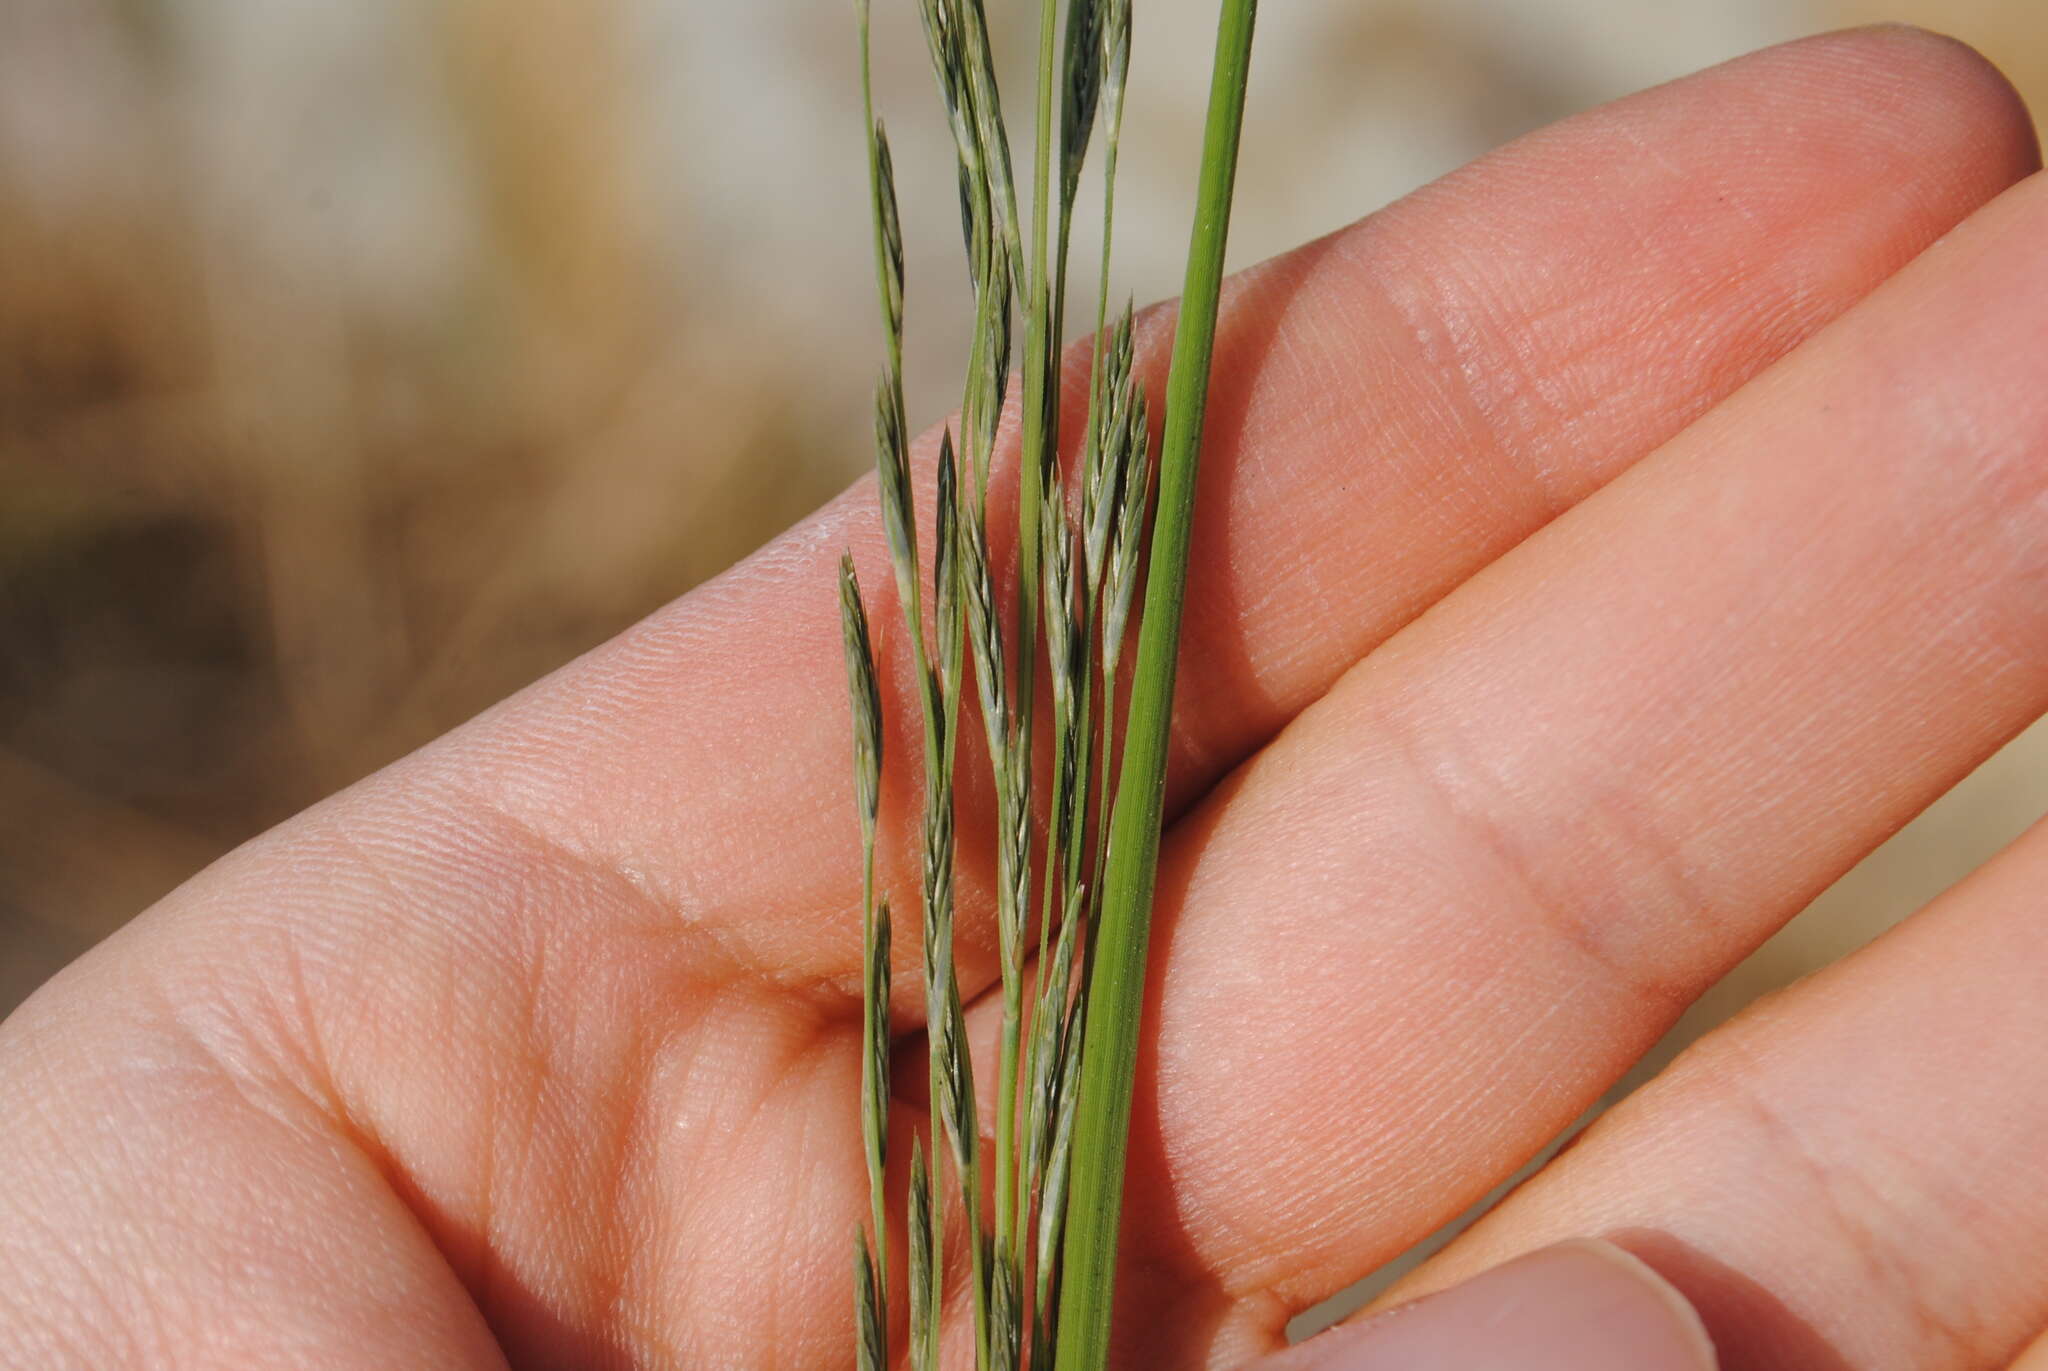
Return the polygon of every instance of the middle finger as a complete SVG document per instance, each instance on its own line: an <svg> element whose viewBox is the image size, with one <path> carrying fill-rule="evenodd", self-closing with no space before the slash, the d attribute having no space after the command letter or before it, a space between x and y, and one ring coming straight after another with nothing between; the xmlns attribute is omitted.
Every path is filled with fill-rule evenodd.
<svg viewBox="0 0 2048 1371"><path fill-rule="evenodd" d="M1627 476L1482 575L1359 667L1184 823L1164 857L1155 1032L1134 1132L1133 1217L1140 1267L1212 1287L1211 1304L1246 1326L1200 1334L1249 1351L1291 1311L1359 1276L1477 1198L1586 1108L1701 991L1848 867L2048 706L2048 261L2048 179L2036 178L2004 196L1850 314Z"/></svg>

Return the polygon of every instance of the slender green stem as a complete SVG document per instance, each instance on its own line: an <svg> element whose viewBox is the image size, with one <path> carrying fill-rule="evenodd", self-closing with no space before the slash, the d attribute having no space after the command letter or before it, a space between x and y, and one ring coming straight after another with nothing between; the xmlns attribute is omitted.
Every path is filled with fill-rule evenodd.
<svg viewBox="0 0 2048 1371"><path fill-rule="evenodd" d="M865 114L865 136L869 141L870 196L876 211L873 216L873 247L876 264L876 282L890 360L891 375L900 378L902 371L902 311L900 263L892 264L892 252L900 253L900 243L891 244L891 212L884 212L887 167L878 155L878 126L874 106L869 8L866 0L859 0L858 19L863 106ZM891 281L896 281L896 290L892 293ZM893 188L886 192L893 200Z"/></svg>
<svg viewBox="0 0 2048 1371"><path fill-rule="evenodd" d="M1164 798L1164 786L1195 491L1256 14L1256 0L1223 0L1197 208L1169 385L1159 498L1116 808L1083 1049L1081 1110L1076 1126L1055 1367L1059 1371L1101 1371L1109 1348L1126 1153Z"/></svg>

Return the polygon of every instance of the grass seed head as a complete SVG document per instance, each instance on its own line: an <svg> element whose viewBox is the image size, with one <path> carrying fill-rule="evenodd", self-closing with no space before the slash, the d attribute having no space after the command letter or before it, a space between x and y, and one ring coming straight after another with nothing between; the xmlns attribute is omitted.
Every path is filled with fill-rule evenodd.
<svg viewBox="0 0 2048 1371"><path fill-rule="evenodd" d="M1105 0L1070 0L1065 40L1064 69L1065 98L1062 104L1061 176L1062 204L1072 206L1095 125L1106 66L1104 44Z"/></svg>
<svg viewBox="0 0 2048 1371"><path fill-rule="evenodd" d="M899 344L904 328L905 260L891 149L884 124L878 119L873 128L872 154L875 160L875 185L877 189L877 207L883 242L883 282L888 335Z"/></svg>

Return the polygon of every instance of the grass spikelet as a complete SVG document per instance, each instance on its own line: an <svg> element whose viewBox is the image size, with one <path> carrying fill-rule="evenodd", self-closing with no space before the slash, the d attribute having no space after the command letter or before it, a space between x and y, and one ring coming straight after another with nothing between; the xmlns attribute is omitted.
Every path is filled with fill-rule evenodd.
<svg viewBox="0 0 2048 1371"><path fill-rule="evenodd" d="M1122 508L1127 473L1129 469L1128 414L1134 387L1131 375L1133 363L1132 316L1128 305L1106 341L1096 352L1096 400L1087 435L1080 521L1084 540L1084 569L1086 592L1092 605L1099 600L1110 542Z"/></svg>
<svg viewBox="0 0 2048 1371"><path fill-rule="evenodd" d="M1022 1338L1023 1303L1020 1277L1015 1267L998 1252L991 1251L989 1263L990 1279L989 1303L990 1307L988 1365L991 1371L1017 1371L1023 1364L1024 1348Z"/></svg>
<svg viewBox="0 0 2048 1371"><path fill-rule="evenodd" d="M884 124L877 119L873 126L874 183L878 189L877 201L881 251L881 280L884 316L888 335L899 354L904 324L905 287L905 262L892 156ZM900 372L901 360L899 355L893 357L893 367Z"/></svg>
<svg viewBox="0 0 2048 1371"><path fill-rule="evenodd" d="M938 1315L942 1299L942 1274L935 1259L935 1235L932 1185L922 1141L914 1139L907 1206L910 1363L916 1371L938 1371Z"/></svg>
<svg viewBox="0 0 2048 1371"><path fill-rule="evenodd" d="M1103 0L1070 0L1064 47L1064 98L1062 102L1061 208L1069 224L1090 142L1095 128L1099 98L1104 84L1103 37L1106 5Z"/></svg>
<svg viewBox="0 0 2048 1371"><path fill-rule="evenodd" d="M1149 430L1149 405L1142 392L1133 392L1122 431L1116 436L1123 473L1123 493L1116 506L1116 522L1104 568L1105 623L1101 638L1103 678L1115 682L1128 636L1128 627L1144 571L1142 558L1157 471L1152 455Z"/></svg>
<svg viewBox="0 0 2048 1371"><path fill-rule="evenodd" d="M938 640L937 669L939 701L951 699L956 691L961 656L963 617L961 610L962 574L959 564L961 548L958 463L950 431L943 433L936 477L934 560L934 601ZM934 770L932 780L950 782L950 775Z"/></svg>
<svg viewBox="0 0 2048 1371"><path fill-rule="evenodd" d="M889 1018L891 972L890 963L893 937L890 904L883 898L876 909L870 926L869 945L872 950L864 968L863 1127L873 1212L875 1254L878 1265L887 1270L886 1160L891 1072Z"/></svg>
<svg viewBox="0 0 2048 1371"><path fill-rule="evenodd" d="M905 430L900 385L892 375L877 384L875 438L880 505L900 599L907 606L917 603L917 542L914 501L910 483L907 436Z"/></svg>
<svg viewBox="0 0 2048 1371"><path fill-rule="evenodd" d="M864 902L872 906L872 864L874 837L878 814L883 747L880 692L874 660L869 622L850 555L841 557L840 571L842 624L853 724L857 808L861 825L867 893Z"/></svg>
<svg viewBox="0 0 2048 1371"><path fill-rule="evenodd" d="M874 1255L865 1240L857 1240L855 1268L857 1317L857 1365L860 1371L887 1371L886 1324Z"/></svg>
<svg viewBox="0 0 2048 1371"><path fill-rule="evenodd" d="M977 149L988 184L998 237L998 245L1014 285L1022 279L1023 256L1010 144L997 83L983 0L952 0L962 29L961 58L971 94Z"/></svg>

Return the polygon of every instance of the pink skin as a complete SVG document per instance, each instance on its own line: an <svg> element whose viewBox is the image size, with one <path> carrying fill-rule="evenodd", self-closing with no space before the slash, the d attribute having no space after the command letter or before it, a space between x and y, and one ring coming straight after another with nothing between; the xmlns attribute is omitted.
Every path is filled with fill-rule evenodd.
<svg viewBox="0 0 2048 1371"><path fill-rule="evenodd" d="M1563 123L1236 282L1227 300L1197 547L1150 1022L1134 1131L1118 1365L1221 1368L1279 1350L1290 1315L1359 1277L1486 1191L1606 1088L1691 999L1827 882L2048 706L2048 203L2026 114L1993 70L1953 43L1879 29L1782 47ZM867 1200L855 1136L859 876L831 565L851 545L884 625L893 618L871 486L864 483L738 568L475 722L231 855L48 986L0 1030L0 1368L842 1367L849 1362L850 1242ZM2048 1321L2048 1186L2036 1162L2048 1105L2039 1052L2048 835L2036 835L1898 935L1712 1039L1395 1297L1426 1294L1570 1237L1608 1237L1690 1297L1731 1371L1994 1371ZM1650 1347L1703 1356L1685 1305L1632 1259L1575 1246L1300 1354L1331 1357L1438 1327L1442 1365L1474 1324L1598 1369ZM985 849L965 852L962 967L971 992L992 979ZM885 885L915 890L914 784L900 768L885 799ZM905 1080L922 1076L907 938L895 1013ZM1144 366L1158 378L1166 318L1145 323ZM903 635L881 632L902 703ZM921 1106L896 1111L904 1154ZM899 710L892 755L916 751Z"/></svg>
<svg viewBox="0 0 2048 1371"><path fill-rule="evenodd" d="M1640 1260L1606 1243L1574 1242L1540 1250L1497 1267L1461 1285L1351 1327L1337 1329L1260 1363L1261 1371L1590 1371L1716 1371L1715 1353L1699 1317L1672 1286Z"/></svg>

